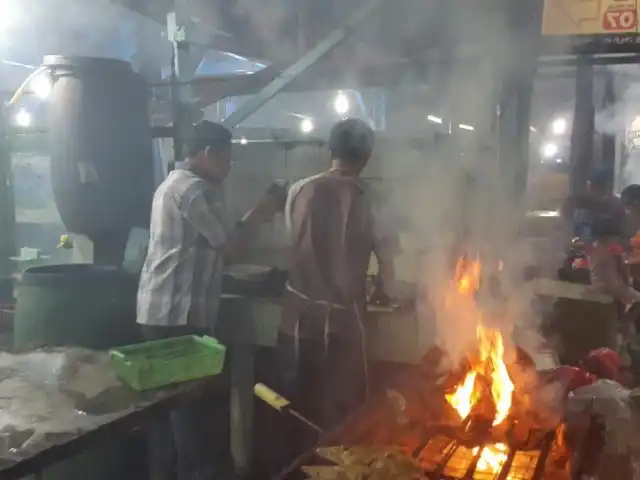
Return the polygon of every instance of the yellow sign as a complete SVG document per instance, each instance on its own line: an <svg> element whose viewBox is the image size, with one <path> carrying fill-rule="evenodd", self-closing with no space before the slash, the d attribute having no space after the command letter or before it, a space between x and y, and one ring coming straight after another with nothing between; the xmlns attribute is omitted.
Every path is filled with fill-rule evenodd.
<svg viewBox="0 0 640 480"><path fill-rule="evenodd" d="M542 28L543 35L552 36L597 35L614 35L628 33L639 33L638 24L638 4L640 0L545 0Z"/></svg>

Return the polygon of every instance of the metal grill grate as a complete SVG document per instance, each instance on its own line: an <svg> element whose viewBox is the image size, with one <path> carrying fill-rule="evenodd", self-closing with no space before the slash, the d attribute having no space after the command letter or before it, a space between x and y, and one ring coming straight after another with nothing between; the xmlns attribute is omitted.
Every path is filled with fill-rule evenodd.
<svg viewBox="0 0 640 480"><path fill-rule="evenodd" d="M482 447L465 444L445 433L434 433L432 437L413 446L404 443L402 450L415 459L427 478L434 480L565 480L569 478L566 466L566 452L559 442L560 429L548 431L536 432L538 441L520 447L504 445L499 450L494 444L489 443ZM485 448L496 455L491 463L487 462L482 455ZM307 458L303 465L311 466L324 463L318 459ZM441 430L436 426L433 430Z"/></svg>
<svg viewBox="0 0 640 480"><path fill-rule="evenodd" d="M549 427L537 422L535 414L522 407L515 415L535 415L518 421L514 419L495 429L483 416L471 415L461 422L444 399L445 387L427 366L438 363L438 359L421 364L420 369L408 369L391 388L370 402L345 424L321 439L320 446L327 447L335 446L372 448L378 451L400 450L416 461L425 477L430 480L568 480L572 477L569 468L569 453L562 441L562 426ZM299 467L327 465L326 459L321 458L313 451L304 455L279 478L290 480L304 478ZM501 449L496 457L483 456L483 449L497 449L498 444Z"/></svg>
<svg viewBox="0 0 640 480"><path fill-rule="evenodd" d="M555 431L547 433L544 437L544 442L540 448L525 450L507 446L502 449L489 445L482 448L466 446L444 435L435 435L415 457L427 475L435 479L445 478L449 479L500 480L541 480L546 469L545 464L554 445ZM495 454L494 462L490 465L482 461L483 448Z"/></svg>

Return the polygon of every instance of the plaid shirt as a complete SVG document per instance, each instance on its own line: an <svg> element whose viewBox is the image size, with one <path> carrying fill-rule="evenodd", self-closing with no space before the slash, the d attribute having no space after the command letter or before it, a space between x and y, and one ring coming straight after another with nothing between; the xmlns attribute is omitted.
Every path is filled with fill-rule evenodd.
<svg viewBox="0 0 640 480"><path fill-rule="evenodd" d="M213 328L217 317L222 279L223 257L219 249L227 240L231 229L224 202L222 186L210 184L186 169L176 169L170 173L166 180L161 184L154 195L151 218L149 250L141 274L137 300L137 320L139 324L157 326L189 326Z"/></svg>

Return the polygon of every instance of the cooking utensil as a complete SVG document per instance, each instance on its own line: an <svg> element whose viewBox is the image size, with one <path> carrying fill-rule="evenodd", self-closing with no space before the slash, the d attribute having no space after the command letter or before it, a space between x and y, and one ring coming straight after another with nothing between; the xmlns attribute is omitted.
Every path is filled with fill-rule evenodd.
<svg viewBox="0 0 640 480"><path fill-rule="evenodd" d="M291 407L291 402L287 399L265 385L261 383L259 383L254 386L254 394L270 406L282 413L284 413L294 417L312 429L319 433L324 433L322 429L306 418Z"/></svg>

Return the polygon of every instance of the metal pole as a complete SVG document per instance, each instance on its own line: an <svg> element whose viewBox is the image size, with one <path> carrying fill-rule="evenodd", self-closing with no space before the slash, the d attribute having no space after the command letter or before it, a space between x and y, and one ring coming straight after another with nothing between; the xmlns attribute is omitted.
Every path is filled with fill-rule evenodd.
<svg viewBox="0 0 640 480"><path fill-rule="evenodd" d="M7 112L3 101L0 100L0 302L5 300L3 297L12 295L11 283L12 269L12 263L10 259L15 253L15 208L12 179L11 157L9 145L9 140L6 122L7 122Z"/></svg>
<svg viewBox="0 0 640 480"><path fill-rule="evenodd" d="M611 178L615 178L616 136L608 131L606 131L600 135L600 156L599 163L605 166L609 170ZM617 101L615 90L615 80L613 72L609 69L605 67L604 78L604 89L601 106L601 111L606 111L615 108Z"/></svg>
<svg viewBox="0 0 640 480"><path fill-rule="evenodd" d="M578 65L576 72L576 98L570 144L570 193L576 193L584 189L586 185L588 172L593 163L593 158L595 111L593 99L594 79L594 67L585 62Z"/></svg>
<svg viewBox="0 0 640 480"><path fill-rule="evenodd" d="M193 22L189 14L188 4L187 0L174 0L174 10L167 15L167 31L173 47L171 67L171 98L173 122L174 156L174 163L182 160L185 156L184 143L190 132L191 126L188 113L188 104L191 96L190 83L202 59L197 51L197 47L192 40L195 33ZM170 171L174 165L169 165Z"/></svg>
<svg viewBox="0 0 640 480"><path fill-rule="evenodd" d="M285 88L300 75L324 57L351 35L359 25L380 8L388 0L370 0L349 17L343 25L333 31L315 47L302 56L299 60L285 70L275 79L225 119L221 123L229 128L234 128L255 112Z"/></svg>
<svg viewBox="0 0 640 480"><path fill-rule="evenodd" d="M533 84L537 69L540 39L541 35L542 5L538 2L532 2L528 8L516 8L511 10L509 30L517 47L505 73L500 92L498 123L500 166L505 181L510 185L509 196L521 205L527 187L529 163L529 146L531 103L533 91Z"/></svg>

